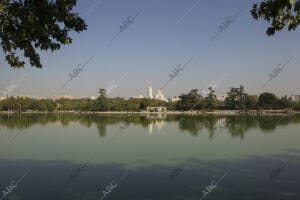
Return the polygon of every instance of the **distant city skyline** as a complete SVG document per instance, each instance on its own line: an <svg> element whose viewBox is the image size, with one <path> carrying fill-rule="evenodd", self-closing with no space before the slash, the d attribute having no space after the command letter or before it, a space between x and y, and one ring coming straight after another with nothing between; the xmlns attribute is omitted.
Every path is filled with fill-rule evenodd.
<svg viewBox="0 0 300 200"><path fill-rule="evenodd" d="M9 92L13 96L26 95L39 96L70 95L75 97L88 96L97 96L99 88L107 88L114 81L119 80L122 75L127 74L108 96L113 97L123 97L128 98L143 93L146 87L150 85L157 90L167 81L172 70L193 56L195 58L161 91L165 96L170 97L177 96L183 93L188 93L192 88L201 91L214 80L218 80L223 74L228 74L215 90L218 95L226 94L230 87L237 87L244 84L246 92L256 95L265 92L272 92L279 96L288 95L292 92L300 95L300 87L298 77L300 70L298 66L300 49L299 42L299 29L289 32L284 30L271 37L267 37L265 33L267 25L264 21L256 21L251 17L250 10L257 0L239 1L232 0L224 1L213 0L209 1L203 0L196 4L188 14L187 11L195 4L195 0L166 0L140 1L136 0L120 1L102 1L92 9L95 0L79 0L76 9L82 17L89 11L85 18L88 25L88 30L80 34L72 33L73 43L54 53L46 52L41 52L42 69L31 68L27 62L24 69L12 69L4 60L4 55L1 48L0 53L0 91L2 95L14 80L14 85L24 74L28 74ZM135 16L142 8L143 10L133 23L112 42L109 41L119 29L119 25L130 16ZM212 42L210 41L219 29L219 25L230 16L234 15L243 8L243 10L227 28ZM294 59L277 76L262 89L262 85L269 80L269 76L278 65L283 64L294 55ZM80 64L84 64L90 57L94 57L77 76L62 89L60 89L69 78L69 74Z"/></svg>
<svg viewBox="0 0 300 200"><path fill-rule="evenodd" d="M61 99L90 99L95 100L97 99L99 95L93 96L84 96L76 97L71 95L65 94L67 95L60 95L44 96L26 95L20 94L22 95L14 96L5 96L7 97L0 96L0 100L4 100L8 98L9 97L14 97L37 99L37 100L46 99L58 100ZM159 89L154 96L151 97L148 92L149 92L149 88L153 88L149 86L147 91L146 92L148 95L145 95L141 94L129 97L125 98L127 97L118 96L118 98L131 99L129 98L142 99L154 99L167 102L175 102L180 101L180 95L170 96L165 96L161 90ZM295 94L292 93L280 96L276 95L279 98L286 96L296 102L296 101L300 101L300 94ZM227 94L220 95L216 94L215 93L217 100L222 101L224 101L227 96ZM198 93L203 97L205 97L205 94ZM258 94L253 95L259 97L259 94Z"/></svg>

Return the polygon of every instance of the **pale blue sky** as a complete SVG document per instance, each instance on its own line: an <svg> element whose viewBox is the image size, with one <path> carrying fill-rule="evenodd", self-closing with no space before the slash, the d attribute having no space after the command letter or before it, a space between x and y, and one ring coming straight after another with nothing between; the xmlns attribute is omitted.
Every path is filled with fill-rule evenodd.
<svg viewBox="0 0 300 200"><path fill-rule="evenodd" d="M31 68L28 63L24 69L15 70L9 67L4 61L3 51L1 49L0 62L0 91L4 90L13 80L17 81L24 73L29 72L26 76L10 94L14 96L24 94L42 96L57 94L67 94L75 96L96 96L98 89L107 87L112 81L118 81L123 75L127 74L110 96L130 97L141 93L145 95L147 86L151 85L156 92L169 78L169 73L179 64L183 64L194 55L193 61L174 79L162 91L168 96L175 96L194 88L202 89L225 74L227 75L216 88L217 94L226 93L231 86L244 85L247 91L252 94L256 94L266 91L273 92L279 95L294 93L300 95L300 89L298 75L300 71L298 64L300 48L299 43L299 30L289 32L285 30L278 33L273 37L267 37L265 33L268 23L261 21L256 21L251 17L250 12L252 4L261 0L199 0L173 0L102 0L85 18L88 25L88 30L80 34L72 33L73 43L54 53L44 51L41 55L43 65L42 69ZM229 16L237 13L241 8L243 11L228 28L219 35L214 42L209 41L219 30L218 26ZM294 55L294 58L279 75L262 90L259 89L269 78L269 74L278 65L285 62ZM119 30L119 25L129 17L138 13L142 8L143 10L133 23L112 42L109 41ZM63 90L59 89L69 79L69 75L79 64L83 64L94 55L94 58L77 77L75 77ZM89 8L93 6L96 0L79 0L76 9L82 17ZM182 19L179 24L175 23Z"/></svg>

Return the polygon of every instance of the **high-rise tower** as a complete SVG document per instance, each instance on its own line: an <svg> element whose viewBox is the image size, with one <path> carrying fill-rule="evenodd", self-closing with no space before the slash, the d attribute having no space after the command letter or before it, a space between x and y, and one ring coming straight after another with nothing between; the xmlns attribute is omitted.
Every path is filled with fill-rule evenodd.
<svg viewBox="0 0 300 200"><path fill-rule="evenodd" d="M147 95L148 93L148 98L153 99L153 91L151 86L149 86L148 88Z"/></svg>

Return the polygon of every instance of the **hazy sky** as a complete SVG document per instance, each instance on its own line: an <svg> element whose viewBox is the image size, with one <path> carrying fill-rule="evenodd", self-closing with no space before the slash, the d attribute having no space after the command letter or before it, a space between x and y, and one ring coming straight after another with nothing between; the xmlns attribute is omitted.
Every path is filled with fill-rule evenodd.
<svg viewBox="0 0 300 200"><path fill-rule="evenodd" d="M128 97L139 94L146 94L147 86L151 85L155 91L164 85L169 78L169 74L180 64L185 64L191 57L195 57L162 91L168 96L173 96L185 93L194 88L201 90L209 85L214 80L218 81L224 74L228 75L216 86L216 92L220 95L227 92L229 87L243 85L249 93L256 94L266 91L273 92L279 95L294 93L300 94L299 74L300 70L298 65L299 61L300 45L299 30L289 32L285 30L278 33L272 37L267 37L265 33L268 24L263 21L255 21L251 16L250 11L254 3L261 0L126 0L100 0L96 6L90 9L98 0L79 0L76 9L82 17L90 10L85 19L88 26L88 30L79 34L72 32L73 43L54 53L48 52L41 53L42 69L33 68L28 64L22 69L12 69L4 60L4 55L1 48L0 63L0 93L13 81L17 81L26 73L25 77L10 94L14 96L24 94L40 96L48 96L56 94L66 94L76 96L96 96L99 88L105 88L113 81L117 81L123 76L118 86L110 96L117 96ZM293 55L294 58L279 75L270 82L264 89L259 89L269 79L269 75L278 65L287 62ZM227 28L211 43L211 39L219 30L219 26L228 16L232 16L244 9ZM87 62L93 55L94 57L80 74L79 74L61 90L60 89L69 78L69 74L80 64ZM133 22L111 42L110 41L120 30L119 26L130 16L136 15L142 9L143 9Z"/></svg>

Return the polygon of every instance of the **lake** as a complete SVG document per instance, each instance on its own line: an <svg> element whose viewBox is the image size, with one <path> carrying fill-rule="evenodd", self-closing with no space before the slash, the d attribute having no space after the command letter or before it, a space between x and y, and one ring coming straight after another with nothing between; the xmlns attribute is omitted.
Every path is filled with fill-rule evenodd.
<svg viewBox="0 0 300 200"><path fill-rule="evenodd" d="M54 114L0 114L0 199L23 200L94 200L98 199L133 200L192 200L196 199L225 200L299 200L300 192L300 144L300 115L288 116L246 116L178 115L152 114L138 115L104 115Z"/></svg>

